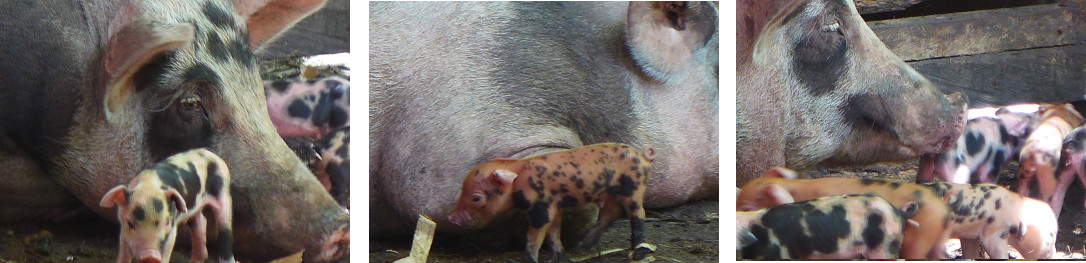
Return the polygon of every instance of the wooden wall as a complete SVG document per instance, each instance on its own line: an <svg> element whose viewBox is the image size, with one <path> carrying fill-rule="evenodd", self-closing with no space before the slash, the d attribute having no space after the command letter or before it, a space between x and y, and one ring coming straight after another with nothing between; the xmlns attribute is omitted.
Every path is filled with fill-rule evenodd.
<svg viewBox="0 0 1086 263"><path fill-rule="evenodd" d="M329 0L323 8L301 21L270 45L264 48L257 56L262 59L270 59L287 57L296 54L304 56L322 54L350 52L350 25L349 21L350 11L350 5L349 0Z"/></svg>
<svg viewBox="0 0 1086 263"><path fill-rule="evenodd" d="M1084 12L1085 0L1066 0L1050 4L913 17L869 22L869 26L892 51L947 92L963 91L970 99L970 106L975 107L1030 102L1065 102L1086 99L1086 16Z"/></svg>

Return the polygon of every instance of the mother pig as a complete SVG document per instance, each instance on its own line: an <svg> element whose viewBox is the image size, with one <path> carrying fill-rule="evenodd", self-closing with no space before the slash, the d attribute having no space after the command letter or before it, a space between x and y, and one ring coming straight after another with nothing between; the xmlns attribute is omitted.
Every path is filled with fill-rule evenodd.
<svg viewBox="0 0 1086 263"><path fill-rule="evenodd" d="M717 126L717 10L711 3L567 3L545 2L517 3L501 2L405 3L375 3L371 6L370 101L370 230L376 238L409 234L419 213L437 220L439 232L458 231L445 218L454 208L464 178L472 167L499 157L517 158L603 142L624 142L640 147L651 146L658 151L654 174L648 182L647 207L676 205L688 200L716 196L718 175Z"/></svg>
<svg viewBox="0 0 1086 263"><path fill-rule="evenodd" d="M305 250L305 258L314 262L344 257L349 239L348 217L278 137L266 111L263 90L251 49L259 47L284 29L323 5L323 1L85 1L6 1L0 5L0 125L0 217L0 221L43 218L69 211L81 203L100 215L115 220L117 214L99 207L97 202L113 186L125 183L140 171L171 155L191 148L206 147L222 156L235 174L230 191L234 199L235 251L239 257L255 260L268 260Z"/></svg>
<svg viewBox="0 0 1086 263"><path fill-rule="evenodd" d="M964 128L966 99L959 92L945 97L930 82L889 51L878 39L858 14L852 0L753 1L740 0L738 4L737 25L738 42L737 59L737 186L765 173L772 166L782 166L798 169L843 165L855 165L914 158L921 154L941 152L953 144Z"/></svg>

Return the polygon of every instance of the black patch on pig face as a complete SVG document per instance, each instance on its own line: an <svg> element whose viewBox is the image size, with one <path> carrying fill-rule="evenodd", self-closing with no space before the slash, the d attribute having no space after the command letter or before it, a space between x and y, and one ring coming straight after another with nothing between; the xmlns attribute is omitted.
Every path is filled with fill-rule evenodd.
<svg viewBox="0 0 1086 263"><path fill-rule="evenodd" d="M887 102L881 95L874 93L864 92L862 93L850 95L845 101L841 109L843 115L846 123L854 128L867 127L879 131L892 132L893 122L892 114L889 112Z"/></svg>
<svg viewBox="0 0 1086 263"><path fill-rule="evenodd" d="M237 27L235 20L231 13L219 6L215 4L211 1L207 1L204 5L202 9L203 14L205 15L214 26L224 29L229 29Z"/></svg>
<svg viewBox="0 0 1086 263"><path fill-rule="evenodd" d="M877 213L869 213L867 217L867 225L864 229L862 233L865 245L870 249L874 249L879 247L886 235L885 231L882 228L883 223L884 219L882 215Z"/></svg>
<svg viewBox="0 0 1086 263"><path fill-rule="evenodd" d="M171 66L176 62L178 55L176 51L169 51L161 54L143 66L133 77L134 90L138 92L147 88L156 87L161 83L167 72L171 71Z"/></svg>
<svg viewBox="0 0 1086 263"><path fill-rule="evenodd" d="M580 203L577 199L577 198L570 196L564 196L557 205L561 208L564 207L574 207L580 204Z"/></svg>
<svg viewBox="0 0 1086 263"><path fill-rule="evenodd" d="M206 65L198 63L186 70L183 75L185 79L180 96L165 106L163 110L152 113L149 131L149 142L152 155L157 159L162 159L168 156L185 150L210 146L213 130L209 116L209 104L199 94L212 91L223 84L220 77Z"/></svg>
<svg viewBox="0 0 1086 263"><path fill-rule="evenodd" d="M849 11L847 4L839 1L827 1L823 11L815 17L808 19L794 19L805 9L815 8L808 4L800 6L786 17L788 22L795 21L795 25L788 28L795 28L799 32L789 32L795 36L793 40L791 65L795 76L811 95L820 96L827 94L835 90L840 83L843 76L849 69L847 57L849 46L844 33L847 25L841 18L847 16ZM837 28L833 29L828 26L837 23Z"/></svg>
<svg viewBox="0 0 1086 263"><path fill-rule="evenodd" d="M973 156L980 152L983 147L986 146L986 142L985 137L981 134L975 131L971 131L966 133L966 145L967 151L969 155Z"/></svg>
<svg viewBox="0 0 1086 263"><path fill-rule="evenodd" d="M531 228L539 229L549 223L551 216L548 210L550 203L542 200L537 200L532 203L531 207L529 210L529 218Z"/></svg>
<svg viewBox="0 0 1086 263"><path fill-rule="evenodd" d="M521 210L527 210L531 204L526 197L523 191L517 191L513 192L513 196L514 208Z"/></svg>
<svg viewBox="0 0 1086 263"><path fill-rule="evenodd" d="M223 177L219 173L218 164L214 162L209 162L207 166L207 184L206 188L208 194L219 198L223 188L224 182Z"/></svg>
<svg viewBox="0 0 1086 263"><path fill-rule="evenodd" d="M163 212L164 206L164 201L160 199L156 198L152 200L152 206L157 214Z"/></svg>
<svg viewBox="0 0 1086 263"><path fill-rule="evenodd" d="M144 210L143 206L136 206L134 210L132 212L132 217L137 221L144 221L146 218L146 213Z"/></svg>
<svg viewBox="0 0 1086 263"><path fill-rule="evenodd" d="M231 54L231 50L217 32L209 32L207 35L207 41L208 53L217 61L227 61Z"/></svg>

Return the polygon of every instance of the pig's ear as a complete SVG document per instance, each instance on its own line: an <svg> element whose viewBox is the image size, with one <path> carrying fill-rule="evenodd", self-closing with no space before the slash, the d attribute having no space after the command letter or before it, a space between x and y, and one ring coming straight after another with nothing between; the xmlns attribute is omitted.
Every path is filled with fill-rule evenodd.
<svg viewBox="0 0 1086 263"><path fill-rule="evenodd" d="M794 171L786 168L780 167L774 167L767 171L763 177L770 178L781 178L790 180L794 180L798 178L798 174Z"/></svg>
<svg viewBox="0 0 1086 263"><path fill-rule="evenodd" d="M636 63L650 76L659 81L667 82L675 74L682 71L694 55L713 40L717 33L717 9L714 4L702 2L631 2L628 9L626 43ZM715 52L716 47L708 47Z"/></svg>
<svg viewBox="0 0 1086 263"><path fill-rule="evenodd" d="M788 204L794 202L794 199L788 191L782 187L776 184L767 186L764 190L764 193L770 200L774 205Z"/></svg>
<svg viewBox="0 0 1086 263"><path fill-rule="evenodd" d="M514 172L506 170L494 170L489 176L489 181L498 185L505 186L510 184L514 181L518 174Z"/></svg>
<svg viewBox="0 0 1086 263"><path fill-rule="evenodd" d="M118 122L114 116L127 102L133 90L133 78L138 71L151 61L166 52L177 48L192 41L194 37L194 27L188 24L166 23L138 20L134 20L125 25L114 33L110 38L104 61L104 70L108 81L104 98L105 114L107 120L112 123Z"/></svg>
<svg viewBox="0 0 1086 263"><path fill-rule="evenodd" d="M999 116L1000 120L1007 130L1008 134L1016 137L1023 138L1024 136L1028 136L1029 124L1029 118L1023 115L1014 113L1001 113L1003 114L997 112L997 116Z"/></svg>
<svg viewBox="0 0 1086 263"><path fill-rule="evenodd" d="M170 188L166 192L166 199L174 203L180 214L187 213L188 209L186 202L181 194L175 189Z"/></svg>
<svg viewBox="0 0 1086 263"><path fill-rule="evenodd" d="M100 202L100 206L104 208L111 208L117 205L121 205L123 207L126 202L128 194L127 189L125 185L120 185L113 188L106 193L103 198Z"/></svg>
<svg viewBox="0 0 1086 263"><path fill-rule="evenodd" d="M246 21L247 28L250 36L250 46L253 50L257 50L265 44L270 42L277 36L310 14L319 9L325 4L325 0L237 0L234 4L236 10Z"/></svg>

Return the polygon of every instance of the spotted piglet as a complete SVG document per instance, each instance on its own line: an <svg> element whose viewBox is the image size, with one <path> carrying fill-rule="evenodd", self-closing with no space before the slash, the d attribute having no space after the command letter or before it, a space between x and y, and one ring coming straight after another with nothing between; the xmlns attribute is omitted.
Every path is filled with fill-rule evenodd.
<svg viewBox="0 0 1086 263"><path fill-rule="evenodd" d="M280 136L285 138L305 136L320 139L322 135L327 134L333 129L349 125L349 81L338 77L329 77L320 80L300 81L289 81L285 80L267 81L264 84L269 115Z"/></svg>
<svg viewBox="0 0 1086 263"><path fill-rule="evenodd" d="M787 204L755 211L737 212L736 218L738 241L737 246L739 259L762 259L769 260L792 259L898 259L907 220L916 214L918 207L915 202L908 202L899 209L880 197L870 194L861 195L839 195L822 197L812 200Z"/></svg>
<svg viewBox="0 0 1086 263"><path fill-rule="evenodd" d="M176 238L178 224L187 222L192 230L192 249L191 260L195 262L202 261L208 257L208 246L217 254L217 262L233 262L232 235L232 204L229 191L230 174L224 161L212 152L201 148L176 154L148 169L141 172L127 185L120 185L107 192L100 202L101 206L107 208L118 206L118 219L121 225L119 262L127 263L134 257L140 262L169 262ZM207 234L208 222L202 213L208 209L214 214L211 235Z"/></svg>
<svg viewBox="0 0 1086 263"><path fill-rule="evenodd" d="M1057 189L1067 189L1072 183L1076 177L1086 186L1086 127L1078 127L1071 131L1064 140L1060 157L1059 168L1057 174ZM1050 203L1059 205L1053 207L1056 215L1059 215L1065 198L1066 190L1055 192Z"/></svg>
<svg viewBox="0 0 1086 263"><path fill-rule="evenodd" d="M1058 230L1056 216L1045 202L1022 196L996 184L958 184L940 182L922 184L932 190L936 195L943 196L951 212L951 220L952 236L961 239L963 258L979 258L979 247L983 246L992 259L1005 259L1009 257L1007 250L1008 244L1016 248L1027 259L1044 259L1052 257L1055 251L1056 234Z"/></svg>
<svg viewBox="0 0 1086 263"><path fill-rule="evenodd" d="M321 159L318 162L316 176L329 191L335 201L345 208L349 208L349 187L350 183L349 170L349 157L348 152L350 140L349 133L349 127L344 127L335 130L324 136L321 140L317 142L317 150L320 154Z"/></svg>
<svg viewBox="0 0 1086 263"><path fill-rule="evenodd" d="M1062 184L1057 182L1056 171L1059 167L1063 143L1066 136L1083 121L1083 117L1069 103L1052 107L1045 110L1041 118L1042 122L1032 134L1028 137L1020 155L1019 168L1017 172L1018 184L1017 190L1019 194L1049 203L1052 209L1058 217L1063 204L1054 202L1054 196L1063 194L1070 185L1070 180Z"/></svg>
<svg viewBox="0 0 1086 263"><path fill-rule="evenodd" d="M535 263L538 259L538 251L542 245L545 237L549 240L556 260L561 258L562 248L559 236L560 218L559 209L593 203L601 206L597 223L582 243L587 245L596 243L599 237L624 210L630 218L632 235L631 240L631 259L642 260L651 250L645 241L643 200L647 180L652 172L651 164L656 155L651 147L646 147L644 153L629 145L614 143L602 143L520 159L499 159L479 165L469 172L465 180L457 206L447 220L464 229L477 229L487 225L495 218L514 210L527 211L530 223L527 246L527 260Z"/></svg>
<svg viewBox="0 0 1086 263"><path fill-rule="evenodd" d="M922 183L930 182L937 176L943 181L957 183L990 183L995 181L999 171L1006 162L1017 158L1026 138L1038 124L1036 113L1011 112L1006 108L1000 108L995 112L995 116L987 116L970 119L954 147L945 152L938 154L928 154L921 157L916 181Z"/></svg>

